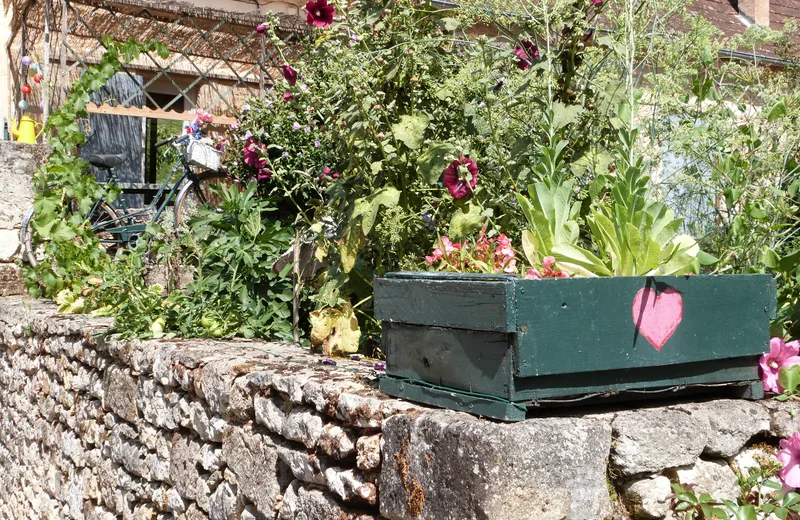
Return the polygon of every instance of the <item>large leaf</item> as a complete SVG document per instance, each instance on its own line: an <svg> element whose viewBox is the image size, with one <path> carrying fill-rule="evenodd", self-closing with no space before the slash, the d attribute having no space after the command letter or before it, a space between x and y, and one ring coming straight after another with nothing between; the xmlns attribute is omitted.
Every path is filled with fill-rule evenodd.
<svg viewBox="0 0 800 520"><path fill-rule="evenodd" d="M577 246L570 244L556 244L553 248L552 253L558 262L560 267L564 268L566 264L573 264L584 269L593 274L599 276L613 276L612 271L597 257L593 254Z"/></svg>
<svg viewBox="0 0 800 520"><path fill-rule="evenodd" d="M354 210L350 220L355 221L358 217L362 217L362 230L365 236L369 235L376 219L380 206L390 207L395 206L399 203L400 191L393 187L389 186L381 189L369 196L356 200Z"/></svg>
<svg viewBox="0 0 800 520"><path fill-rule="evenodd" d="M357 352L359 346L360 330L357 319L353 310L348 304L341 309L330 308L310 312L310 320L312 327L310 338L312 345L321 347L324 356L328 356L338 353L350 353Z"/></svg>
<svg viewBox="0 0 800 520"><path fill-rule="evenodd" d="M340 244L339 250L341 259L341 268L344 273L348 273L354 268L359 251L364 244L364 237L357 226L350 226Z"/></svg>
<svg viewBox="0 0 800 520"><path fill-rule="evenodd" d="M467 204L457 209L450 222L448 231L450 239L458 239L467 235L481 228L483 222L483 218L480 207L476 204Z"/></svg>
<svg viewBox="0 0 800 520"><path fill-rule="evenodd" d="M428 147L424 153L420 155L417 161L419 172L423 180L429 184L434 184L442 177L443 171L448 164L448 158L453 156L456 151L455 146L449 143L434 143Z"/></svg>
<svg viewBox="0 0 800 520"><path fill-rule="evenodd" d="M553 129L557 130L577 121L580 117L584 110L582 106L578 105L566 105L556 101L553 105L553 117L552 121Z"/></svg>
<svg viewBox="0 0 800 520"><path fill-rule="evenodd" d="M413 150L417 149L424 139L424 132L428 125L429 121L428 117L422 113L415 115L402 115L399 123L392 125L392 131L396 139L404 143L409 148Z"/></svg>

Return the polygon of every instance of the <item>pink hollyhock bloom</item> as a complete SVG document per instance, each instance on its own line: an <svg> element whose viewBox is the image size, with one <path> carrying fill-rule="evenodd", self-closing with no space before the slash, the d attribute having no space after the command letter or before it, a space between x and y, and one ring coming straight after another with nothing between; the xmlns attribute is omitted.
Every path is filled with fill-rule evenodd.
<svg viewBox="0 0 800 520"><path fill-rule="evenodd" d="M267 147L262 143L260 143L251 138L247 140L244 149L244 162L248 165L253 166L260 171L265 168L268 162L267 159L262 158L260 154Z"/></svg>
<svg viewBox="0 0 800 520"><path fill-rule="evenodd" d="M270 170L266 168L260 168L258 171L257 177L257 181L260 182L269 180L273 174L274 173Z"/></svg>
<svg viewBox="0 0 800 520"><path fill-rule="evenodd" d="M333 23L335 12L334 6L328 4L328 0L309 0L306 4L305 8L307 12L307 23L321 28L325 28L329 26Z"/></svg>
<svg viewBox="0 0 800 520"><path fill-rule="evenodd" d="M777 337L770 340L770 352L763 355L759 362L762 372L762 381L765 391L777 392L783 392L778 379L780 368L800 364L800 356L798 356L798 344L796 341L785 344L782 339Z"/></svg>
<svg viewBox="0 0 800 520"><path fill-rule="evenodd" d="M503 272L510 274L516 272L516 265L517 261L514 257L508 261L508 262L503 269Z"/></svg>
<svg viewBox="0 0 800 520"><path fill-rule="evenodd" d="M561 278L569 278L569 274L563 271L559 271L556 273L556 277Z"/></svg>
<svg viewBox="0 0 800 520"><path fill-rule="evenodd" d="M592 4L595 4L593 5L597 6L601 4L602 4L603 0L591 0Z"/></svg>
<svg viewBox="0 0 800 520"><path fill-rule="evenodd" d="M800 488L800 433L796 432L788 439L780 440L780 450L777 454L778 461L783 464L783 468L778 472L779 476L786 486L793 488Z"/></svg>
<svg viewBox="0 0 800 520"><path fill-rule="evenodd" d="M527 270L525 275L525 279L540 279L542 278L541 274L537 269L533 268L534 269L529 269Z"/></svg>
<svg viewBox="0 0 800 520"><path fill-rule="evenodd" d="M289 84L290 86L294 86L296 83L298 75L297 76L297 71L288 65L285 64L281 66L282 74L285 79Z"/></svg>
<svg viewBox="0 0 800 520"><path fill-rule="evenodd" d="M283 96L284 101L288 101L292 99L293 99L293 97L292 93L288 92L285 92Z"/></svg>
<svg viewBox="0 0 800 520"><path fill-rule="evenodd" d="M443 173L443 182L452 196L458 199L465 197L472 192L477 183L478 177L478 166L471 159L461 156L446 167Z"/></svg>
<svg viewBox="0 0 800 520"><path fill-rule="evenodd" d="M527 70L532 64L532 62L540 57L539 51L537 46L531 42L526 40L521 40L521 46L515 46L514 52L518 59L517 66L520 70Z"/></svg>
<svg viewBox="0 0 800 520"><path fill-rule="evenodd" d="M258 34L263 34L267 31L267 27L266 24L262 23L263 24L258 25L255 30Z"/></svg>
<svg viewBox="0 0 800 520"><path fill-rule="evenodd" d="M544 268L549 269L551 269L556 262L556 259L552 256L547 256L542 260L542 264Z"/></svg>

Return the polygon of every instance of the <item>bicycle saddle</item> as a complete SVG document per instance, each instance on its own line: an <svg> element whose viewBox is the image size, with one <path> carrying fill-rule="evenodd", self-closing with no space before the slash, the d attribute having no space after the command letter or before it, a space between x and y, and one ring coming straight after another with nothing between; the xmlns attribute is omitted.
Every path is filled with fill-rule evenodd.
<svg viewBox="0 0 800 520"><path fill-rule="evenodd" d="M96 154L89 157L88 162L95 167L103 169L111 169L126 161L128 157L124 154Z"/></svg>

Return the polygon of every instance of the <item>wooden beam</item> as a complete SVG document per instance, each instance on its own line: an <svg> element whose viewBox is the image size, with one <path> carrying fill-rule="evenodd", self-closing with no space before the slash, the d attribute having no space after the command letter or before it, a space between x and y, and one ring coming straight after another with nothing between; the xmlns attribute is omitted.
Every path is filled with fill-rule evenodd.
<svg viewBox="0 0 800 520"><path fill-rule="evenodd" d="M89 113L151 118L156 119L164 119L186 121L192 121L196 118L196 114L189 112L182 112L168 111L157 109L103 105L98 105L90 102L85 105ZM235 117L214 115L213 125L230 125L237 121Z"/></svg>

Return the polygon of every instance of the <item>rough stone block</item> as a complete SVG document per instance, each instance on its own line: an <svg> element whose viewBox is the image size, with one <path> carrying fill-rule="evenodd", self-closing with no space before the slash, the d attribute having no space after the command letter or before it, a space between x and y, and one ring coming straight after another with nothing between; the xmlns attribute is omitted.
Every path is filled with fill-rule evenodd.
<svg viewBox="0 0 800 520"><path fill-rule="evenodd" d="M638 520L656 520L664 518L670 511L671 484L668 478L663 476L654 476L656 477L634 481L624 486L623 494L626 503L634 518Z"/></svg>
<svg viewBox="0 0 800 520"><path fill-rule="evenodd" d="M138 418L138 410L136 402L137 396L137 381L127 370L116 367L106 370L104 385L106 389L103 401L104 408L114 412L120 417L130 422L135 422Z"/></svg>
<svg viewBox="0 0 800 520"><path fill-rule="evenodd" d="M698 459L693 467L677 469L676 474L679 481L684 485L695 484L695 494L707 493L719 500L725 499L734 501L739 497L740 489L737 476L725 461L706 461L702 459Z"/></svg>
<svg viewBox="0 0 800 520"><path fill-rule="evenodd" d="M392 520L459 520L485 518L555 520L597 520L611 515L611 506L605 479L605 467L611 443L611 428L607 422L575 418L553 418L533 419L514 424L497 424L479 420L466 414L451 412L433 412L417 416L397 415L387 420L383 429L384 441L379 493L381 514Z"/></svg>
<svg viewBox="0 0 800 520"><path fill-rule="evenodd" d="M278 473L277 468L278 457L277 448L269 438L247 428L230 428L223 439L222 448L223 459L230 469L236 474L239 492L254 504L260 511L271 511L280 492L280 488L277 478Z"/></svg>
<svg viewBox="0 0 800 520"><path fill-rule="evenodd" d="M704 451L707 455L718 456L726 458L734 456L755 436L770 430L770 414L764 406L757 402L742 400L716 400L697 404L682 405L680 409L685 409L697 417L705 418L709 425L709 437Z"/></svg>
<svg viewBox="0 0 800 520"><path fill-rule="evenodd" d="M364 436L359 438L356 445L357 455L357 468L367 471L374 471L380 468L381 460L381 434L376 434L371 436Z"/></svg>
<svg viewBox="0 0 800 520"><path fill-rule="evenodd" d="M709 421L704 417L695 416L691 412L664 408L653 409L625 411L618 414L612 423L615 441L611 456L612 463L624 476L629 477L644 473L656 473L668 468L691 465L703 451L709 440Z"/></svg>

